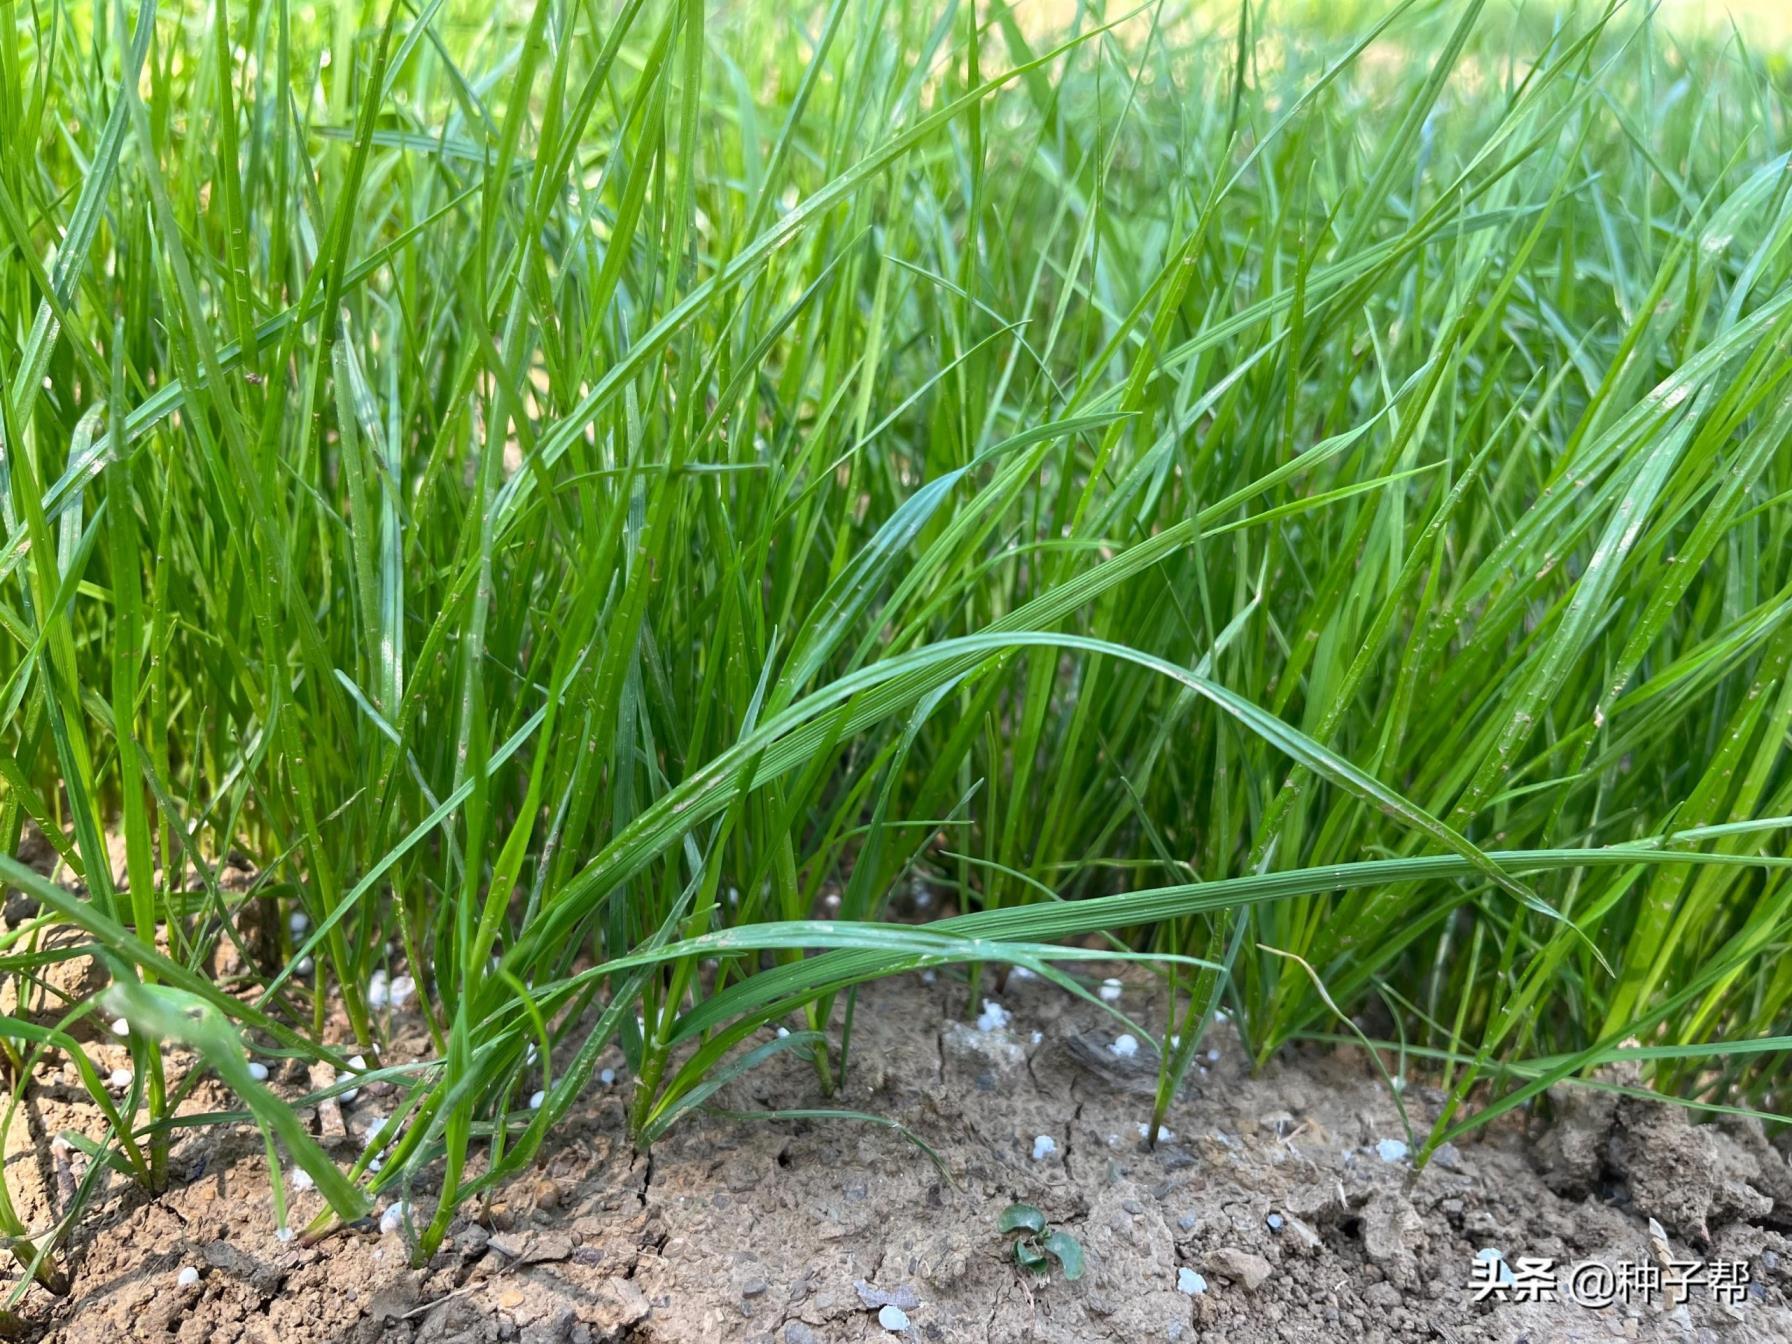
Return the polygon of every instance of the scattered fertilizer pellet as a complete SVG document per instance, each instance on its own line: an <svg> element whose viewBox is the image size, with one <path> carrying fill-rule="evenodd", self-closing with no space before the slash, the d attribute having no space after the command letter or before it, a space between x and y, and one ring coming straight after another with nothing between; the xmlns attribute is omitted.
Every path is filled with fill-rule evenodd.
<svg viewBox="0 0 1792 1344"><path fill-rule="evenodd" d="M270 1076L267 1066L257 1061L250 1061L247 1067L251 1078L257 1082L266 1082Z"/></svg>
<svg viewBox="0 0 1792 1344"><path fill-rule="evenodd" d="M787 1038L790 1034L789 1028L780 1026L776 1028L776 1036L781 1039Z"/></svg>
<svg viewBox="0 0 1792 1344"><path fill-rule="evenodd" d="M188 1265L181 1268L178 1272L176 1279L177 1286L183 1288L196 1285L200 1279L198 1268Z"/></svg>
<svg viewBox="0 0 1792 1344"><path fill-rule="evenodd" d="M275 1234L276 1240L281 1243L288 1243L292 1241L295 1234L293 1228L282 1226L276 1229Z"/></svg>
<svg viewBox="0 0 1792 1344"><path fill-rule="evenodd" d="M396 1009L401 1008L415 994L416 984L414 977L406 975L393 977L389 986L389 998L391 1006ZM535 1047L531 1046L531 1058Z"/></svg>
<svg viewBox="0 0 1792 1344"><path fill-rule="evenodd" d="M610 1086L614 1084L616 1079L616 1075L614 1070L610 1068L605 1068L600 1071L599 1078L600 1083L605 1086Z"/></svg>
<svg viewBox="0 0 1792 1344"><path fill-rule="evenodd" d="M127 1019L121 1016L113 1020L110 1025L110 1030L113 1035L123 1037L128 1035L130 1028Z"/></svg>
<svg viewBox="0 0 1792 1344"><path fill-rule="evenodd" d="M1266 1224L1271 1231L1279 1231L1285 1226L1285 1219L1279 1213L1271 1212L1266 1219Z"/></svg>
<svg viewBox="0 0 1792 1344"><path fill-rule="evenodd" d="M1010 1021L1010 1013L997 1000L986 998L982 1000L982 1010L976 1022L978 1030L986 1033L1001 1030L1007 1027Z"/></svg>
<svg viewBox="0 0 1792 1344"><path fill-rule="evenodd" d="M309 977L314 969L314 960L312 956L307 955L300 958L294 967L294 973L300 977Z"/></svg>
<svg viewBox="0 0 1792 1344"><path fill-rule="evenodd" d="M1106 978L1102 983L1099 989L1099 996L1103 1001L1111 1003L1118 1002L1122 996L1123 990L1122 982L1115 978Z"/></svg>
<svg viewBox="0 0 1792 1344"><path fill-rule="evenodd" d="M937 982L937 973L931 969L924 969L921 973L921 979L924 984L931 985Z"/></svg>
<svg viewBox="0 0 1792 1344"><path fill-rule="evenodd" d="M297 1190L310 1190L315 1188L315 1180L308 1171L301 1167L294 1167L290 1174L290 1184Z"/></svg>
<svg viewBox="0 0 1792 1344"><path fill-rule="evenodd" d="M1201 1295L1207 1291L1207 1283L1203 1276L1194 1270L1186 1267L1180 1267L1177 1273L1177 1290L1185 1295L1194 1296Z"/></svg>
<svg viewBox="0 0 1792 1344"><path fill-rule="evenodd" d="M1517 1280L1501 1251L1493 1247L1483 1247L1476 1252L1474 1258L1477 1263L1490 1263L1498 1266L1495 1279L1502 1285L1513 1285Z"/></svg>
<svg viewBox="0 0 1792 1344"><path fill-rule="evenodd" d="M906 1312L892 1303L888 1303L880 1308L878 1315L879 1324L886 1330L895 1333L906 1331L909 1325L909 1319Z"/></svg>
<svg viewBox="0 0 1792 1344"><path fill-rule="evenodd" d="M1161 1127L1158 1132L1158 1141L1163 1142L1172 1142L1176 1137L1175 1132L1167 1127ZM1149 1139L1150 1127L1148 1122L1138 1122L1137 1127L1141 1140Z"/></svg>
<svg viewBox="0 0 1792 1344"><path fill-rule="evenodd" d="M545 1090L537 1090L531 1096L529 1102L529 1106L531 1110L540 1110L545 1101L546 1095Z"/></svg>
<svg viewBox="0 0 1792 1344"><path fill-rule="evenodd" d="M1029 1035L1030 1044L1037 1046L1043 1042L1043 1033L1039 1030L1033 1030Z"/></svg>
<svg viewBox="0 0 1792 1344"><path fill-rule="evenodd" d="M1035 1137L1032 1147L1032 1160L1036 1162L1042 1161L1057 1151L1057 1146L1054 1139L1048 1135L1040 1135Z"/></svg>
<svg viewBox="0 0 1792 1344"><path fill-rule="evenodd" d="M1169 1043L1172 1050L1180 1049L1180 1038L1179 1034L1172 1034L1169 1038Z"/></svg>
<svg viewBox="0 0 1792 1344"><path fill-rule="evenodd" d="M1206 1053L1206 1059L1209 1064L1217 1064L1221 1057L1218 1049L1210 1048Z"/></svg>
<svg viewBox="0 0 1792 1344"><path fill-rule="evenodd" d="M132 1085L133 1075L129 1068L120 1067L112 1070L107 1078L108 1086L115 1089L127 1089Z"/></svg>
<svg viewBox="0 0 1792 1344"><path fill-rule="evenodd" d="M301 911L295 911L289 917L289 929L294 937L301 937L310 929L310 921L308 915Z"/></svg>
<svg viewBox="0 0 1792 1344"><path fill-rule="evenodd" d="M1118 1058L1127 1059L1135 1057L1138 1051L1139 1045L1138 1039L1129 1033L1123 1033L1112 1042L1109 1047L1110 1052Z"/></svg>
<svg viewBox="0 0 1792 1344"><path fill-rule="evenodd" d="M1010 972L1010 979L1014 981L1029 981L1037 979L1036 973L1024 966L1014 966Z"/></svg>
<svg viewBox="0 0 1792 1344"><path fill-rule="evenodd" d="M401 1201L391 1205L382 1213L379 1222L379 1229L382 1234L395 1232L401 1229L409 1206Z"/></svg>
<svg viewBox="0 0 1792 1344"><path fill-rule="evenodd" d="M1391 1164L1397 1163L1405 1159L1408 1153L1408 1147L1405 1142L1397 1139L1383 1139L1376 1144L1376 1151L1382 1162Z"/></svg>
<svg viewBox="0 0 1792 1344"><path fill-rule="evenodd" d="M386 1007L390 1001L390 993L387 975L383 970L376 970L371 975L367 989L366 997L369 1008L378 1009Z"/></svg>
<svg viewBox="0 0 1792 1344"><path fill-rule="evenodd" d="M358 1054L350 1057L348 1062L350 1067L342 1072L340 1078L355 1078L368 1067L364 1056ZM351 1104L359 1094L359 1088L351 1087L338 1094L338 1102L344 1105Z"/></svg>

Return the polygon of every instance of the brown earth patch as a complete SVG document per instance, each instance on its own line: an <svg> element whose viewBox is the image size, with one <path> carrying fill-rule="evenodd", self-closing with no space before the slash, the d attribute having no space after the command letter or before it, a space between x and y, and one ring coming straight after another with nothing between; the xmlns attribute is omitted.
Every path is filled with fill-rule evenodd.
<svg viewBox="0 0 1792 1344"><path fill-rule="evenodd" d="M33 1287L20 1308L27 1335L64 1344L116 1344L116 1340L261 1341L766 1341L1293 1341L1697 1341L1704 1344L1792 1339L1792 1175L1784 1156L1748 1125L1693 1125L1678 1108L1593 1094L1538 1143L1513 1124L1497 1124L1416 1174L1377 1146L1404 1136L1392 1098L1359 1052L1291 1052L1254 1077L1225 1029L1168 1118L1174 1135L1149 1152L1140 1142L1148 1062L1118 1059L1110 1019L1038 982L1012 981L1002 996L1013 1022L991 1033L957 1022L963 987L911 978L864 989L855 1020L856 1053L844 1097L821 1099L803 1062L779 1057L721 1094L732 1111L838 1105L900 1120L939 1152L951 1181L896 1132L860 1123L693 1117L642 1157L623 1130L627 1081L594 1089L551 1141L536 1172L456 1223L444 1252L424 1270L410 1267L406 1231L344 1228L314 1245L277 1240L262 1144L252 1128L190 1130L175 1147L176 1187L152 1200L114 1176L72 1240L67 1296ZM1686 1304L1472 1303L1471 1269L1477 1250L1611 1264L1653 1260L1649 1217L1665 1225L1673 1257L1747 1262L1752 1283L1736 1306L1697 1286ZM93 1125L70 1079L43 1073L14 1126L36 1140L7 1153L9 1178L28 1226L51 1223L82 1160L49 1150L45 1135ZM1020 1272L995 1228L999 1211L1015 1198L1035 1203L1085 1247L1088 1272L1076 1283ZM340 1114L352 1135L392 1106L373 1086ZM1440 1099L1414 1084L1405 1097L1416 1124L1430 1119ZM893 1299L909 1320L900 1337L880 1326L876 1307ZM230 1096L207 1081L185 1109L228 1108ZM295 1224L318 1211L316 1194L300 1194ZM1180 1270L1198 1274L1204 1292L1178 1291ZM1142 1015L1146 990L1129 989L1125 1007ZM1041 1134L1057 1151L1033 1160ZM337 1117L316 1119L327 1140Z"/></svg>

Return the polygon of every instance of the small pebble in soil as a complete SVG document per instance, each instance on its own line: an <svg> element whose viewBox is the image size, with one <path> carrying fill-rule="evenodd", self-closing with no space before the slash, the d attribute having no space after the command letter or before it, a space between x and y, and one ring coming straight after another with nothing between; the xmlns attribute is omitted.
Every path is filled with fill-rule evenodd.
<svg viewBox="0 0 1792 1344"><path fill-rule="evenodd" d="M539 1110L545 1101L546 1095L545 1090L537 1090L531 1096L529 1102L529 1106L531 1110Z"/></svg>
<svg viewBox="0 0 1792 1344"><path fill-rule="evenodd" d="M1032 1160L1036 1162L1042 1161L1057 1151L1056 1141L1050 1135L1040 1135L1035 1137L1032 1148Z"/></svg>
<svg viewBox="0 0 1792 1344"><path fill-rule="evenodd" d="M177 1286L183 1288L197 1285L200 1276L197 1268L189 1265L181 1268L178 1272L176 1279Z"/></svg>
<svg viewBox="0 0 1792 1344"><path fill-rule="evenodd" d="M250 1061L247 1066L250 1077L257 1082L264 1082L268 1080L269 1072L267 1066L257 1061Z"/></svg>
<svg viewBox="0 0 1792 1344"><path fill-rule="evenodd" d="M1110 1052L1118 1058L1126 1059L1133 1058L1138 1052L1139 1044L1138 1039L1129 1033L1123 1033L1114 1040L1109 1047Z"/></svg>
<svg viewBox="0 0 1792 1344"><path fill-rule="evenodd" d="M1099 996L1103 1001L1111 1003L1118 1002L1122 996L1123 988L1122 982L1115 978L1106 978L1102 983L1099 989Z"/></svg>
<svg viewBox="0 0 1792 1344"><path fill-rule="evenodd" d="M121 1016L113 1020L110 1025L110 1029L113 1035L123 1037L128 1035L130 1028L127 1019Z"/></svg>
<svg viewBox="0 0 1792 1344"><path fill-rule="evenodd" d="M982 1010L976 1022L977 1030L988 1033L1006 1028L1010 1020L1010 1014L997 1000L986 998L982 1000Z"/></svg>
<svg viewBox="0 0 1792 1344"><path fill-rule="evenodd" d="M389 997L391 1005L394 1009L401 1008L415 994L416 983L413 977L406 975L400 975L391 979L389 987ZM531 1056L535 1052L532 1045Z"/></svg>
<svg viewBox="0 0 1792 1344"><path fill-rule="evenodd" d="M301 937L309 930L310 924L309 917L302 911L295 911L289 917L289 929L294 937Z"/></svg>
<svg viewBox="0 0 1792 1344"><path fill-rule="evenodd" d="M397 1232L402 1228L408 1205L401 1201L388 1206L381 1215L378 1228L382 1234Z"/></svg>
<svg viewBox="0 0 1792 1344"><path fill-rule="evenodd" d="M1280 1231L1286 1223L1282 1215L1272 1212L1266 1217L1266 1225L1272 1231Z"/></svg>
<svg viewBox="0 0 1792 1344"><path fill-rule="evenodd" d="M886 1330L896 1334L908 1329L909 1319L906 1313L894 1304L886 1304L879 1310L878 1317L879 1324Z"/></svg>
<svg viewBox="0 0 1792 1344"><path fill-rule="evenodd" d="M1408 1153L1408 1146L1404 1141L1390 1138L1379 1141L1376 1145L1377 1156L1385 1163L1393 1164L1403 1161Z"/></svg>
<svg viewBox="0 0 1792 1344"><path fill-rule="evenodd" d="M614 1070L610 1068L605 1068L599 1072L599 1080L602 1085L606 1086L610 1086L614 1084L616 1080L616 1075Z"/></svg>
<svg viewBox="0 0 1792 1344"><path fill-rule="evenodd" d="M128 1068L120 1067L112 1070L108 1077L108 1084L111 1088L123 1090L130 1087L133 1080L133 1074Z"/></svg>
<svg viewBox="0 0 1792 1344"><path fill-rule="evenodd" d="M1185 1295L1196 1296L1207 1292L1207 1283L1204 1277L1195 1270L1182 1266L1177 1272L1177 1290Z"/></svg>

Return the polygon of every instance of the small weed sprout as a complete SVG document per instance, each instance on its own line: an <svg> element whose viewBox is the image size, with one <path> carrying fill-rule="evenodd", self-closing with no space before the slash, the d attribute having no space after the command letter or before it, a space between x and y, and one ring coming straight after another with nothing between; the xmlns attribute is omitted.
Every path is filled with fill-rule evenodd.
<svg viewBox="0 0 1792 1344"><path fill-rule="evenodd" d="M999 1232L1012 1237L1013 1254L1018 1265L1034 1274L1043 1275L1050 1272L1051 1264L1055 1260L1066 1282L1081 1278L1084 1267L1084 1253L1081 1244L1064 1229L1051 1227L1043 1212L1033 1205L1017 1202L1005 1207L998 1221Z"/></svg>

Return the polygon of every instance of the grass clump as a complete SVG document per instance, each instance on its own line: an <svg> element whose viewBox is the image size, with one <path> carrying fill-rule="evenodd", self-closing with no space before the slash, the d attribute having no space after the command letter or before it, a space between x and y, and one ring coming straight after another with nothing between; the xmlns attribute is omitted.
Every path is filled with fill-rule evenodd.
<svg viewBox="0 0 1792 1344"><path fill-rule="evenodd" d="M1792 297L1785 63L1728 35L1676 37L1633 4L1547 15L1505 4L1346 6L1300 20L1272 9L851 5L394 6L50 4L7 9L0 51L0 366L6 370L0 831L42 830L76 896L6 859L0 875L46 908L10 933L0 967L27 987L50 958L46 925L74 924L116 980L136 1074L108 1150L148 1186L165 1181L172 1106L154 1037L185 1036L307 1170L322 1162L235 1053L241 1036L344 1069L388 1028L375 976L412 975L436 1058L380 1073L401 1089L384 1164L319 1184L342 1217L427 1175L441 1186L419 1250L437 1246L456 1207L525 1167L616 1041L627 1057L633 1131L649 1143L745 1068L799 1050L831 1092L850 1068L853 986L916 966L966 965L966 998L1014 964L1078 990L1077 959L1148 959L1173 991L1158 1119L1211 1014L1225 1006L1258 1056L1370 1012L1444 1080L1450 1104L1421 1150L1622 1053L1688 1101L1766 1111L1786 1029L1792 624ZM893 919L893 893L916 881L952 912L921 925ZM32 1051L82 1046L11 1021L15 1099ZM261 874L246 893L217 877L238 852Z"/></svg>

